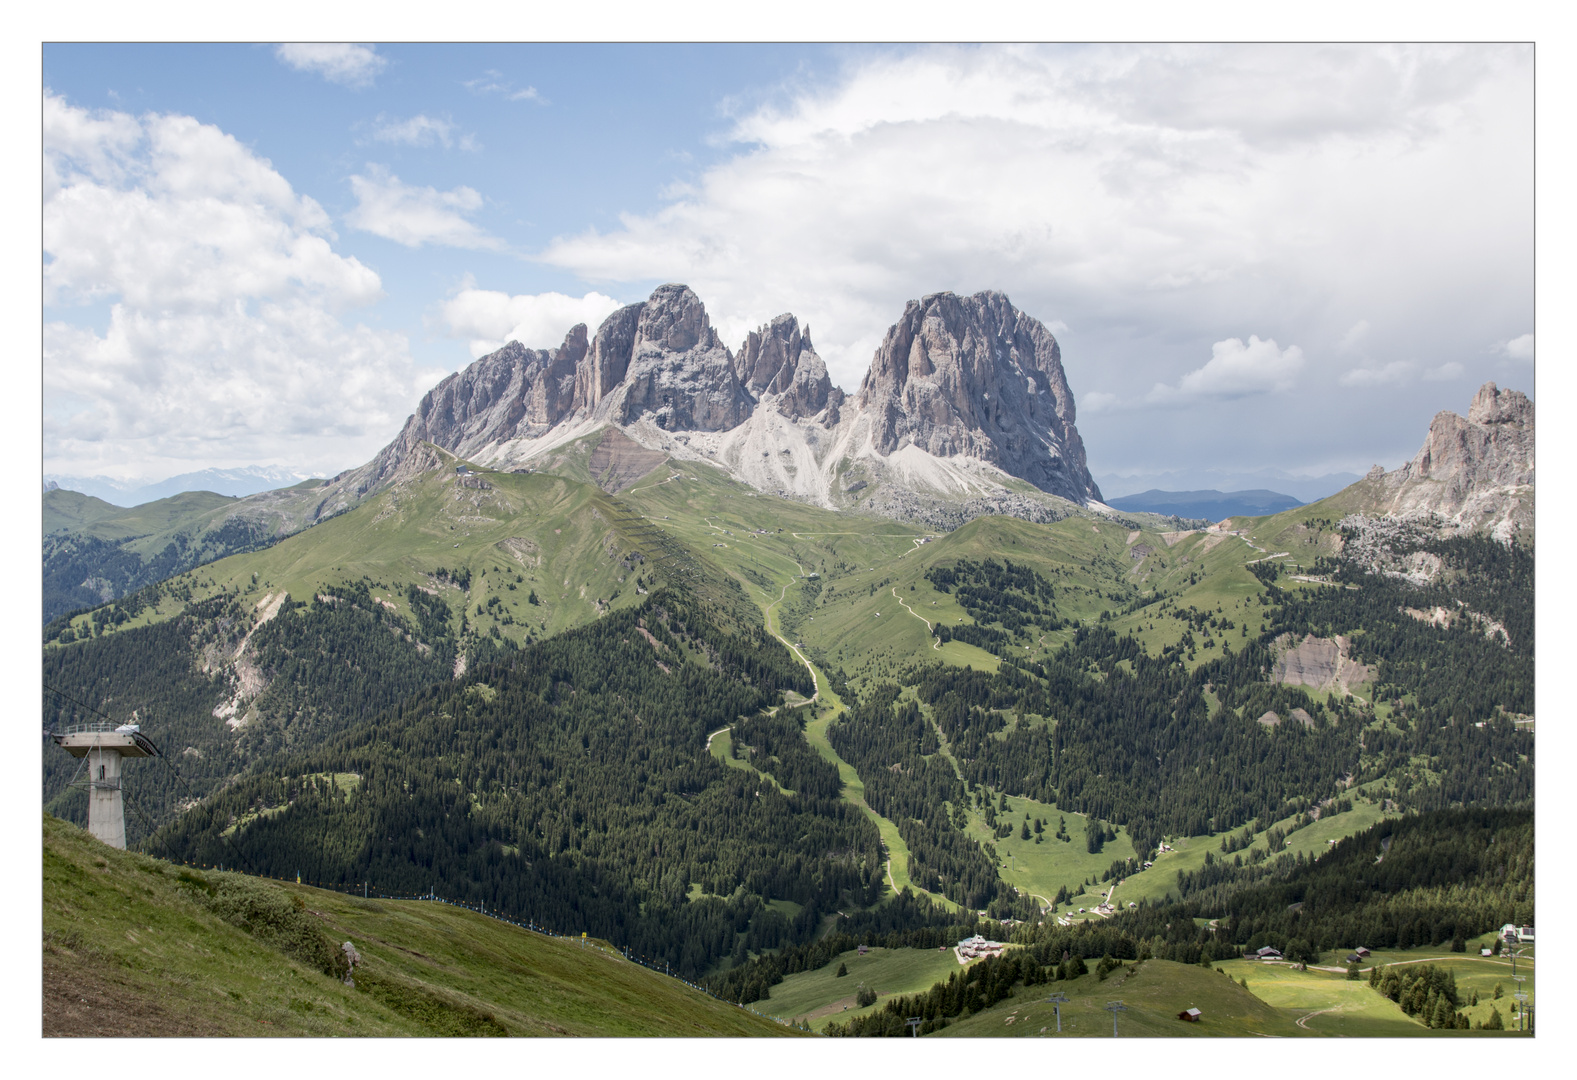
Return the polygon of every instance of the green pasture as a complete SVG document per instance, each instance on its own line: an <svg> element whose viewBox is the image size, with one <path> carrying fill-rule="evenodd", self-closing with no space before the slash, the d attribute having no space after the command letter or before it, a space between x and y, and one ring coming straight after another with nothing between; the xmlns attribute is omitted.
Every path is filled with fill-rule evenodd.
<svg viewBox="0 0 1577 1080"><path fill-rule="evenodd" d="M844 952L823 968L792 974L770 989L771 998L756 1007L785 1019L807 1019L814 1031L833 1021L841 1021L878 1010L889 996L923 992L961 968L951 947L939 950L870 948L864 957L855 950ZM854 998L861 984L874 990L878 996L876 1003L861 1009ZM848 969L844 977L835 976L841 963Z"/></svg>
<svg viewBox="0 0 1577 1080"><path fill-rule="evenodd" d="M1112 1038L1113 1016L1104 1006L1118 1000L1128 1007L1116 1018L1120 1037L1296 1036L1306 1034L1283 1010L1277 1009L1213 970L1153 958L1112 972L1106 980L1100 980L1093 970L1079 978L1030 987L1018 986L1013 997L979 1013L953 1021L935 1035L950 1037ZM1064 992L1070 1000L1060 1006L1062 1031L1059 1036L1054 1008L1044 1000L1052 992ZM1199 1007L1203 1017L1198 1023L1178 1020L1178 1012Z"/></svg>

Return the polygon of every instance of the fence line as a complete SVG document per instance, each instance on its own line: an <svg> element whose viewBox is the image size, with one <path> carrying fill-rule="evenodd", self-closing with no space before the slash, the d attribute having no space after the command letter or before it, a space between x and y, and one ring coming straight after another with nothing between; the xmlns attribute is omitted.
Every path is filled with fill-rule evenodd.
<svg viewBox="0 0 1577 1080"><path fill-rule="evenodd" d="M762 1013L744 1004L719 997L710 989L673 973L666 963L661 967L626 948L622 952L604 947L588 937L560 933L537 925L532 921L523 922L501 914L496 910L487 910L485 905L475 905L442 897L433 892L423 895L402 895L371 891L363 892L363 883L333 883L276 877L243 871L234 867L226 869L220 864L204 864L187 862L183 860L165 860L173 864L270 880L286 884L308 885L315 888L342 892L367 899L434 902L464 909L548 938L581 941L583 948L589 948L615 958L638 964L657 974L661 974L716 1000L785 1026L792 1026L790 1021L778 1016Z"/></svg>

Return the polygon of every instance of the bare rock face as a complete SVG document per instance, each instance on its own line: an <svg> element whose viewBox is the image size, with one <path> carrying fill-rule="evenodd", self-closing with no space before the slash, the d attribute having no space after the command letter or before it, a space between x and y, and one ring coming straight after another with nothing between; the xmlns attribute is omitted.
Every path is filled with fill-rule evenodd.
<svg viewBox="0 0 1577 1080"><path fill-rule="evenodd" d="M986 461L1047 491L1080 504L1102 497L1088 471L1082 442L1075 425L1075 405L1060 362L1060 348L1051 333L1037 320L1018 311L1003 293L985 292L966 297L941 292L910 303L879 348L861 388L857 404L870 416L875 448L886 455L912 444L938 457L968 456Z"/></svg>
<svg viewBox="0 0 1577 1080"><path fill-rule="evenodd" d="M548 430L570 412L577 394L577 377L589 350L585 325L573 327L558 350L531 350L514 341L447 378L427 393L396 439L357 473L358 495L390 481L415 448L428 441L461 456L503 439L535 436Z"/></svg>
<svg viewBox="0 0 1577 1080"><path fill-rule="evenodd" d="M1466 418L1447 410L1435 415L1422 448L1410 463L1377 479L1384 511L1393 514L1434 513L1463 528L1489 527L1500 535L1532 521L1532 491L1535 481L1535 404L1520 391L1499 389L1492 381L1479 388Z"/></svg>
<svg viewBox="0 0 1577 1080"><path fill-rule="evenodd" d="M826 412L822 418L824 425L829 428L837 424L844 393L832 385L825 364L816 352L810 340L808 327L802 330L793 314L783 314L747 336L736 357L735 366L737 377L748 393L758 399L773 395L775 406L782 415L809 419Z"/></svg>
<svg viewBox="0 0 1577 1080"><path fill-rule="evenodd" d="M572 411L593 410L623 382L633 352L637 327L645 303L637 303L620 309L608 317L599 328L576 375Z"/></svg>
<svg viewBox="0 0 1577 1080"><path fill-rule="evenodd" d="M686 285L670 284L659 287L640 308L624 380L624 397L611 419L626 425L647 417L659 427L672 431L725 431L737 426L750 416L755 403L736 377L732 355L713 330L700 299Z"/></svg>

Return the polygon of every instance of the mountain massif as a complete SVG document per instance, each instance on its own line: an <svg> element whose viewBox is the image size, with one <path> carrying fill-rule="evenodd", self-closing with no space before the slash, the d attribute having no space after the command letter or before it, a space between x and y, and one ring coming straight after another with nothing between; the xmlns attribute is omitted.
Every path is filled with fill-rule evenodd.
<svg viewBox="0 0 1577 1080"><path fill-rule="evenodd" d="M451 376L428 393L396 440L365 467L335 478L331 485L362 495L394 479L413 449L426 441L477 463L504 469L538 466L563 447L612 425L633 442L679 461L706 461L760 490L834 509L854 509L923 520L926 508L962 506L972 498L1042 493L1078 506L1100 502L1100 493L1088 470L1058 344L1041 322L1020 312L1001 293L934 294L912 303L887 333L857 394L851 398L832 384L806 329L789 313L752 332L733 352L718 337L698 296L685 285L670 284L609 316L593 335L576 325L556 350L531 350L513 342ZM993 509L984 503L962 517Z"/></svg>

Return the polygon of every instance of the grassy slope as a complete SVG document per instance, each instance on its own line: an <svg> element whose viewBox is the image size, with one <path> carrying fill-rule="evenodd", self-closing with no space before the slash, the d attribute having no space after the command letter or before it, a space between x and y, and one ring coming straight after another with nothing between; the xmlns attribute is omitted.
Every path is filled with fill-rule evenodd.
<svg viewBox="0 0 1577 1080"><path fill-rule="evenodd" d="M571 629L598 616L598 599L620 608L639 599L619 556L643 547L619 525L620 510L597 488L544 474L472 473L491 489L464 487L451 469L442 469L383 493L350 511L260 551L233 556L199 568L174 580L191 586L194 599L233 589L255 605L286 590L299 602L342 582L367 576L390 587L374 591L409 615L404 592L410 583L437 590L456 614L465 606L470 624L485 633L498 626L502 635L521 641L528 629L540 635ZM472 571L470 594L432 577L439 567ZM140 625L176 614L184 603L169 599L126 625ZM490 610L485 606L496 595L502 606ZM534 590L540 603L527 602ZM515 622L503 625L505 612Z"/></svg>
<svg viewBox="0 0 1577 1080"><path fill-rule="evenodd" d="M1057 1037L1054 1007L1043 1000L1053 991L1067 993L1069 1001L1061 1006L1063 1037L1112 1037L1112 1014L1103 1008L1109 1001L1120 1001L1128 1007L1117 1020L1120 1036L1187 1037L1242 1035L1294 1036L1308 1034L1285 1012L1270 1005L1213 970L1154 959L1127 966L1101 982L1093 971L1076 979L1029 988L1017 987L1016 996L970 1017L959 1019L937 1034L942 1036ZM1192 1006L1200 1009L1204 1017L1198 1024L1180 1021L1176 1014Z"/></svg>
<svg viewBox="0 0 1577 1080"><path fill-rule="evenodd" d="M81 530L84 526L107 517L125 512L123 508L89 495L64 489L44 492L42 499L44 534L60 531Z"/></svg>
<svg viewBox="0 0 1577 1080"><path fill-rule="evenodd" d="M823 968L787 975L781 983L772 987L770 1000L763 1008L785 1018L808 1019L813 1029L821 1030L827 1023L864 1015L879 1009L889 996L921 993L960 968L952 949L939 950L870 948L863 958L856 949L843 953ZM861 1008L855 1002L856 989L862 984L875 990L879 996L875 1004ZM847 974L840 978L836 974L840 963L847 966Z"/></svg>
<svg viewBox="0 0 1577 1080"><path fill-rule="evenodd" d="M352 940L364 959L364 980L403 987L405 1004L393 1007L298 963L209 913L175 882L180 868L148 857L107 848L74 826L46 816L44 821L43 906L44 1030L49 1033L224 1035L432 1035L448 1024L487 1013L509 1035L787 1035L790 1030L636 965L566 940L549 939L461 909L417 901L368 901L281 882L277 888L302 897L335 941Z"/></svg>

